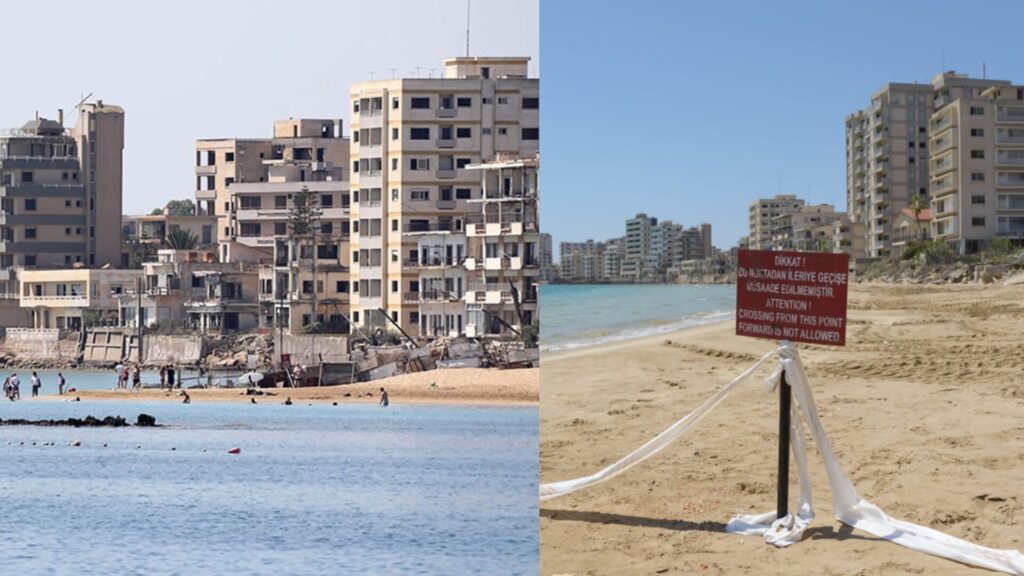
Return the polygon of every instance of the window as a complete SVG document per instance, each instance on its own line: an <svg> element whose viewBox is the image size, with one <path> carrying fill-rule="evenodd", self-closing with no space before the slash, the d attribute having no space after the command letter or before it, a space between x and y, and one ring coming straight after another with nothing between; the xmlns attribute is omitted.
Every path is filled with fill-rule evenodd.
<svg viewBox="0 0 1024 576"><path fill-rule="evenodd" d="M984 150L971 150L970 155L971 159L984 159L985 157Z"/></svg>
<svg viewBox="0 0 1024 576"><path fill-rule="evenodd" d="M535 97L524 97L522 100L522 109L539 109L539 98Z"/></svg>
<svg viewBox="0 0 1024 576"><path fill-rule="evenodd" d="M984 195L971 195L971 203L974 205L983 205L986 203L986 199Z"/></svg>
<svg viewBox="0 0 1024 576"><path fill-rule="evenodd" d="M357 114L360 110L360 104L358 100L354 100L353 103L353 112Z"/></svg>
<svg viewBox="0 0 1024 576"><path fill-rule="evenodd" d="M507 127L499 127L498 130L498 134L501 135L506 135L508 134L508 130Z"/></svg>
<svg viewBox="0 0 1024 576"><path fill-rule="evenodd" d="M430 192L429 190L410 190L410 199L416 201L429 201Z"/></svg>
<svg viewBox="0 0 1024 576"><path fill-rule="evenodd" d="M493 103L493 99L488 97L483 97L482 100L482 104L487 105L491 104Z"/></svg>
<svg viewBox="0 0 1024 576"><path fill-rule="evenodd" d="M410 128L410 138L413 140L428 140L430 137L430 128Z"/></svg>
<svg viewBox="0 0 1024 576"><path fill-rule="evenodd" d="M391 222L391 231L396 232L398 231L399 224L399 220L397 219L392 219Z"/></svg>
<svg viewBox="0 0 1024 576"><path fill-rule="evenodd" d="M457 97L457 107L463 108L472 106L472 98L468 97Z"/></svg>
<svg viewBox="0 0 1024 576"><path fill-rule="evenodd" d="M472 134L472 129L468 127L459 127L456 131L456 136L459 138L471 138Z"/></svg>
<svg viewBox="0 0 1024 576"><path fill-rule="evenodd" d="M491 135L492 133L492 128L487 127L481 129L481 133L484 135Z"/></svg>
<svg viewBox="0 0 1024 576"><path fill-rule="evenodd" d="M409 317L410 323L414 323L414 324L419 322L419 312L417 311L412 311L409 313Z"/></svg>
<svg viewBox="0 0 1024 576"><path fill-rule="evenodd" d="M321 207L328 208L333 207L333 194L322 194L321 197Z"/></svg>
<svg viewBox="0 0 1024 576"><path fill-rule="evenodd" d="M287 208L287 197L284 195L277 195L274 199L274 207L280 209Z"/></svg>
<svg viewBox="0 0 1024 576"><path fill-rule="evenodd" d="M24 262L25 266L35 266L36 264L36 256L34 255L25 255L24 258Z"/></svg>
<svg viewBox="0 0 1024 576"><path fill-rule="evenodd" d="M391 201L395 202L399 201L400 197L400 195L399 191L396 187L395 189L391 189Z"/></svg>
<svg viewBox="0 0 1024 576"><path fill-rule="evenodd" d="M393 98L392 101L392 109L398 109L400 100L397 98Z"/></svg>
<svg viewBox="0 0 1024 576"><path fill-rule="evenodd" d="M508 98L503 96L499 96L498 98L497 96L497 103L500 105L504 105L508 104Z"/></svg>
<svg viewBox="0 0 1024 576"><path fill-rule="evenodd" d="M352 140L355 144L360 142L360 130L356 130L352 132Z"/></svg>
<svg viewBox="0 0 1024 576"><path fill-rule="evenodd" d="M971 180L977 182L981 182L985 181L985 173L983 172L975 172L971 173Z"/></svg>
<svg viewBox="0 0 1024 576"><path fill-rule="evenodd" d="M986 222L986 221L985 217L972 217L971 221L971 225L974 226L978 227L985 226Z"/></svg>
<svg viewBox="0 0 1024 576"><path fill-rule="evenodd" d="M241 196L239 198L240 208L244 210L245 209L261 209L261 196Z"/></svg>
<svg viewBox="0 0 1024 576"><path fill-rule="evenodd" d="M244 222L240 224L240 235L247 237L260 236L261 232L261 227L259 223L248 223Z"/></svg>
<svg viewBox="0 0 1024 576"><path fill-rule="evenodd" d="M915 142L913 141L908 142L908 148L914 148L915 146Z"/></svg>
<svg viewBox="0 0 1024 576"><path fill-rule="evenodd" d="M391 134L392 140L398 140L400 136L400 130L397 128L392 128Z"/></svg>
<svg viewBox="0 0 1024 576"><path fill-rule="evenodd" d="M313 281L307 280L302 282L302 293L309 294L313 293Z"/></svg>
<svg viewBox="0 0 1024 576"><path fill-rule="evenodd" d="M453 188L449 186L445 187L441 187L439 191L440 199L442 201L453 201Z"/></svg>
<svg viewBox="0 0 1024 576"><path fill-rule="evenodd" d="M391 161L391 170L393 171L398 170L399 166L398 162L398 158L392 158Z"/></svg>
<svg viewBox="0 0 1024 576"><path fill-rule="evenodd" d="M413 109L430 109L430 101L429 97L412 97L411 100L410 107Z"/></svg>
<svg viewBox="0 0 1024 576"><path fill-rule="evenodd" d="M287 235L287 224L283 222L275 222L274 225L274 234L280 236Z"/></svg>
<svg viewBox="0 0 1024 576"><path fill-rule="evenodd" d="M235 158L234 152L226 152L225 155L225 161L228 162L234 162L234 158Z"/></svg>
<svg viewBox="0 0 1024 576"><path fill-rule="evenodd" d="M24 237L27 239L33 239L37 238L37 228L25 228L24 233Z"/></svg>
<svg viewBox="0 0 1024 576"><path fill-rule="evenodd" d="M392 281L391 284L391 292L398 292L399 286L399 285L398 281Z"/></svg>
<svg viewBox="0 0 1024 576"><path fill-rule="evenodd" d="M321 233L329 235L333 233L333 222L321 222Z"/></svg>
<svg viewBox="0 0 1024 576"><path fill-rule="evenodd" d="M425 158L410 158L410 169L415 171L418 170L430 170L430 163L429 159Z"/></svg>
<svg viewBox="0 0 1024 576"><path fill-rule="evenodd" d="M21 182L25 183L29 183L33 182L33 173L29 171L22 171L21 174Z"/></svg>
<svg viewBox="0 0 1024 576"><path fill-rule="evenodd" d="M984 129L980 128L972 128L970 131L970 136L973 137L984 137L985 135Z"/></svg>
<svg viewBox="0 0 1024 576"><path fill-rule="evenodd" d="M984 115L984 108L979 106L974 106L970 107L970 115L973 116L979 116Z"/></svg>
<svg viewBox="0 0 1024 576"><path fill-rule="evenodd" d="M522 140L539 140L539 128L522 128Z"/></svg>
<svg viewBox="0 0 1024 576"><path fill-rule="evenodd" d="M359 252L357 251L353 251L352 254L352 262L354 263L358 263L359 261ZM353 290L357 292L358 288L357 289L358 284L354 284L353 286Z"/></svg>
<svg viewBox="0 0 1024 576"><path fill-rule="evenodd" d="M37 200L35 199L26 198L25 200L24 207L25 211L37 211Z"/></svg>
<svg viewBox="0 0 1024 576"><path fill-rule="evenodd" d="M72 234L72 230L70 227L66 227L65 230L65 235L69 236Z"/></svg>
<svg viewBox="0 0 1024 576"><path fill-rule="evenodd" d="M457 158L455 165L457 169L463 169L471 163L471 158Z"/></svg>
<svg viewBox="0 0 1024 576"><path fill-rule="evenodd" d="M456 191L456 198L460 200L466 200L471 199L471 188L457 188Z"/></svg>

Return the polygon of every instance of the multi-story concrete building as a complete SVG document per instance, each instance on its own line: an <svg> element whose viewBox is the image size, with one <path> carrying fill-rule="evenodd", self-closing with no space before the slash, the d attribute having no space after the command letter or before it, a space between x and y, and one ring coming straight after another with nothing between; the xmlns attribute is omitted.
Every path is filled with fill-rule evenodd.
<svg viewBox="0 0 1024 576"><path fill-rule="evenodd" d="M582 242L560 242L560 279L569 282L591 282L608 280L604 263L607 247L605 243L589 240Z"/></svg>
<svg viewBox="0 0 1024 576"><path fill-rule="evenodd" d="M851 270L856 269L856 261L866 259L866 225L861 222L853 222L848 216L835 220L832 224L832 253L846 253L849 257Z"/></svg>
<svg viewBox="0 0 1024 576"><path fill-rule="evenodd" d="M932 117L930 125L931 213L930 231L933 238L945 241L959 254L977 253L992 239L1001 237L1010 238L1017 244L1024 242L1024 87L1001 84L984 90L962 91L945 99Z"/></svg>
<svg viewBox="0 0 1024 576"><path fill-rule="evenodd" d="M658 219L641 213L626 221L623 256L621 263L621 277L637 281L652 279L657 273L657 258L652 256L660 245L662 239L658 237L664 232L658 229Z"/></svg>
<svg viewBox="0 0 1024 576"><path fill-rule="evenodd" d="M870 106L847 117L846 122L847 168L847 208L852 222L865 223L867 256L871 258L892 256L893 222L902 210L908 207L915 195L927 204L930 195L929 154L929 140L934 123L930 126L929 119L934 111L941 109L962 96L976 96L988 87L1009 85L1006 81L970 78L950 71L935 76L931 84L890 83L872 95Z"/></svg>
<svg viewBox="0 0 1024 576"><path fill-rule="evenodd" d="M539 206L539 161L535 158L500 158L494 161L470 166L470 170L479 170L482 176L482 191L480 200L481 214L467 218L466 235L469 241L469 256L464 263L467 273L467 290L465 295L468 336L519 333L537 319L540 261ZM428 325L421 320L421 331Z"/></svg>
<svg viewBox="0 0 1024 576"><path fill-rule="evenodd" d="M805 201L794 195L776 195L775 197L759 199L751 203L749 209L749 233L748 240L750 249L759 250L772 250L774 219L783 214L793 212L805 205Z"/></svg>
<svg viewBox="0 0 1024 576"><path fill-rule="evenodd" d="M795 211L778 215L773 219L772 228L772 249L820 252L831 252L833 243L832 236L832 223L846 216L845 213L835 211L833 206L828 204L802 206Z"/></svg>
<svg viewBox="0 0 1024 576"><path fill-rule="evenodd" d="M84 102L78 107L79 115L72 133L77 143L81 179L86 199L85 214L86 219L88 265L98 267L106 265L117 266L121 263L122 243L120 224L122 212L124 129L124 111L121 107L105 104L101 99L93 103ZM58 120L63 124L63 111Z"/></svg>
<svg viewBox="0 0 1024 576"><path fill-rule="evenodd" d="M79 330L85 325L117 322L119 311L118 296L131 289L143 278L143 270L97 269L79 269L21 270L18 275L20 300L20 307L31 310L34 328Z"/></svg>
<svg viewBox="0 0 1024 576"><path fill-rule="evenodd" d="M422 329L418 302L407 301L403 296L417 291L420 275L417 267L407 265L419 251L418 239L409 232L462 232L467 218L480 212L481 204L470 202L481 198L481 172L466 169L471 164L489 163L500 155L530 159L539 153L539 80L527 77L528 58L466 58L446 59L444 78L409 78L363 82L351 87L352 133L351 153L352 171L352 321L358 326L386 326L381 310L408 332Z"/></svg>

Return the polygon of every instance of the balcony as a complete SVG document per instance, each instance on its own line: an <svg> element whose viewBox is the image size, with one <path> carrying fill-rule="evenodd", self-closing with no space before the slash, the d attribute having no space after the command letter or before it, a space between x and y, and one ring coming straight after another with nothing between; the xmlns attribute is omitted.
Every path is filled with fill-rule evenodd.
<svg viewBox="0 0 1024 576"><path fill-rule="evenodd" d="M946 178L938 181L933 181L929 191L933 197L939 197L956 191L957 188L956 183L952 178Z"/></svg>
<svg viewBox="0 0 1024 576"><path fill-rule="evenodd" d="M82 184L76 183L17 183L13 185L0 186L0 197L9 198L29 197L80 198L84 197L84 188Z"/></svg>
<svg viewBox="0 0 1024 576"><path fill-rule="evenodd" d="M427 257L419 258L407 258L403 260L403 268L408 270L427 269L441 269L459 266L461 264L453 258Z"/></svg>
<svg viewBox="0 0 1024 576"><path fill-rule="evenodd" d="M997 166L1024 166L1024 151L1018 150L997 150L996 163Z"/></svg>
<svg viewBox="0 0 1024 576"><path fill-rule="evenodd" d="M444 107L436 109L436 114L438 118L454 118L457 116L458 112L457 108L451 107L445 108Z"/></svg>
<svg viewBox="0 0 1024 576"><path fill-rule="evenodd" d="M996 135L996 142L1000 144L1024 144L1024 129L998 129Z"/></svg>
<svg viewBox="0 0 1024 576"><path fill-rule="evenodd" d="M435 174L436 178L441 179L451 179L455 178L457 173L454 168L439 168Z"/></svg>
<svg viewBox="0 0 1024 576"><path fill-rule="evenodd" d="M458 228L455 221L442 223L438 222L415 223L417 224L407 223L403 226L403 232L408 233L439 233L443 232L450 233L460 233L463 231Z"/></svg>
<svg viewBox="0 0 1024 576"><path fill-rule="evenodd" d="M996 112L996 121L1002 123L1024 123L1024 107L1016 106L998 106Z"/></svg>
<svg viewBox="0 0 1024 576"><path fill-rule="evenodd" d="M882 161L880 162L876 162L874 166L874 174L883 174L887 172L889 168L890 163L887 161Z"/></svg>
<svg viewBox="0 0 1024 576"><path fill-rule="evenodd" d="M3 156L0 159L0 169L60 169L77 170L79 166L78 156Z"/></svg>
<svg viewBox="0 0 1024 576"><path fill-rule="evenodd" d="M1004 187L1017 188L1024 187L1024 172L997 172L997 187L1006 188Z"/></svg>
<svg viewBox="0 0 1024 576"><path fill-rule="evenodd" d="M198 176L211 176L216 174L216 165L197 165L195 168L195 174Z"/></svg>
<svg viewBox="0 0 1024 576"><path fill-rule="evenodd" d="M438 138L435 142L436 147L444 149L450 148L454 148L456 145L456 140L453 138Z"/></svg>

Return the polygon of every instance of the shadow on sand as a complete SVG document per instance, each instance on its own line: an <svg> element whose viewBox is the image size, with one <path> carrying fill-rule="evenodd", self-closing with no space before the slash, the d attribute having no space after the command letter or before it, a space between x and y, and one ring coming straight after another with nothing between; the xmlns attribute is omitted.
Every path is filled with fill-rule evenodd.
<svg viewBox="0 0 1024 576"><path fill-rule="evenodd" d="M684 520L662 519L628 515L568 510L557 510L540 508L540 516L556 521L570 521L644 527L681 531L725 532L725 523L711 521L695 522Z"/></svg>

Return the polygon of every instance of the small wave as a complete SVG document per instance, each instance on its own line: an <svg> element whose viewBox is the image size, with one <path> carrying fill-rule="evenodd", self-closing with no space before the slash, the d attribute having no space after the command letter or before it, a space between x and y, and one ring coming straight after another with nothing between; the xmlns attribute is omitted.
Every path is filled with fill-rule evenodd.
<svg viewBox="0 0 1024 576"><path fill-rule="evenodd" d="M675 322L652 324L636 327L632 327L613 332L607 332L595 336L540 346L542 352L549 352L587 347L672 332L683 329L724 321L733 318L735 314L735 310L721 310L691 315Z"/></svg>

